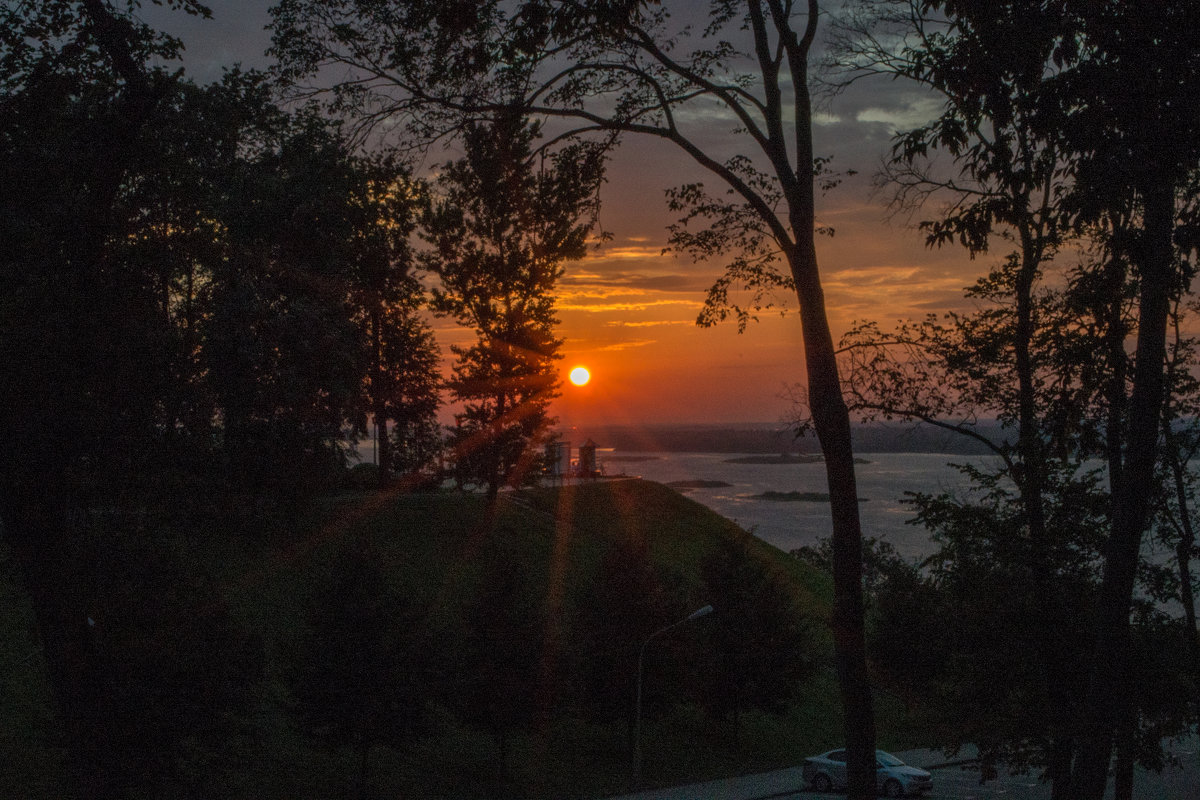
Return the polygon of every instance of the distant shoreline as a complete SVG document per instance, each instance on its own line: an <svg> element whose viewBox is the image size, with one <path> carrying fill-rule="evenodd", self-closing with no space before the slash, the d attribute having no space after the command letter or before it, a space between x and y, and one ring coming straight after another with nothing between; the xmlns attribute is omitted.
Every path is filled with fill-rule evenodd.
<svg viewBox="0 0 1200 800"><path fill-rule="evenodd" d="M693 489L710 488L727 488L733 485L725 481L693 479L694 480L681 480L668 482L664 485L680 490L685 491Z"/></svg>
<svg viewBox="0 0 1200 800"><path fill-rule="evenodd" d="M830 498L829 494L817 492L802 492L798 491L782 492L769 490L761 494L753 495L753 499L758 499L781 502L829 502ZM866 502L867 498L859 498L858 503Z"/></svg>
<svg viewBox="0 0 1200 800"><path fill-rule="evenodd" d="M823 456L812 454L803 454L799 455L787 454L782 454L773 456L761 455L756 455L725 459L723 463L738 464L777 465L794 464L804 464L819 463L823 461Z"/></svg>
<svg viewBox="0 0 1200 800"><path fill-rule="evenodd" d="M561 431L563 439L581 441L589 438L607 452L603 459L609 461L649 458L643 454L679 452L728 454L734 456L792 454L820 458L820 448L815 436L796 437L794 432L779 425L747 423L743 425L661 425L577 426L568 431ZM852 427L853 446L855 453L920 453L954 455L987 455L993 452L975 439L926 424L922 425L856 425ZM1004 441L1006 433L997 422L982 422L972 427L973 431L997 442Z"/></svg>
<svg viewBox="0 0 1200 800"><path fill-rule="evenodd" d="M787 453L774 456L756 455L725 459L723 463L738 464L767 465L781 465L822 463L824 459L821 455L807 454L796 455ZM854 463L859 464L870 464L869 460L855 456Z"/></svg>

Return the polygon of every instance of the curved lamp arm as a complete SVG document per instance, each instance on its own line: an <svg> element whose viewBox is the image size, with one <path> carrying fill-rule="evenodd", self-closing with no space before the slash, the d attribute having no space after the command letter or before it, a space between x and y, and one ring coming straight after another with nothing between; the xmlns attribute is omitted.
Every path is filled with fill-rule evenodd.
<svg viewBox="0 0 1200 800"><path fill-rule="evenodd" d="M673 623L650 634L645 640L640 648L638 662L635 719L635 741L632 783L632 788L636 790L641 782L641 717L642 695L642 681L644 657L647 647L653 639L677 627L712 613L714 609L712 605L706 605L690 614L685 618Z"/></svg>

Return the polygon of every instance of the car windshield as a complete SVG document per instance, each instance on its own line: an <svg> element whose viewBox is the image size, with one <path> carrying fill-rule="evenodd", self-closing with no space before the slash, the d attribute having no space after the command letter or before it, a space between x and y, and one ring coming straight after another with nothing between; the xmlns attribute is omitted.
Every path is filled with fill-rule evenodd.
<svg viewBox="0 0 1200 800"><path fill-rule="evenodd" d="M881 766L888 767L904 766L904 762L894 756L882 751L877 751L877 760Z"/></svg>

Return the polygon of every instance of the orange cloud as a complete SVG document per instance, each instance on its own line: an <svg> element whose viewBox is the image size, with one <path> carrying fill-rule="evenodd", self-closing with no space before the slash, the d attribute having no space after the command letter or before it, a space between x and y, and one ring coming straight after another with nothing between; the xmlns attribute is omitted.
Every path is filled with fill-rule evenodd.
<svg viewBox="0 0 1200 800"><path fill-rule="evenodd" d="M634 301L579 303L571 302L561 303L557 306L560 311L568 311L592 313L603 313L637 311L643 311L650 308L666 306L679 306L688 308L697 309L703 305L702 301L682 299L661 299Z"/></svg>
<svg viewBox="0 0 1200 800"><path fill-rule="evenodd" d="M602 352L610 352L627 350L636 348L640 348L656 344L658 340L648 339L641 339L611 343L595 349Z"/></svg>
<svg viewBox="0 0 1200 800"><path fill-rule="evenodd" d="M664 326L695 325L694 319L673 319L669 320L653 320L639 321L617 320L607 321L605 324L609 326L630 327L655 327Z"/></svg>

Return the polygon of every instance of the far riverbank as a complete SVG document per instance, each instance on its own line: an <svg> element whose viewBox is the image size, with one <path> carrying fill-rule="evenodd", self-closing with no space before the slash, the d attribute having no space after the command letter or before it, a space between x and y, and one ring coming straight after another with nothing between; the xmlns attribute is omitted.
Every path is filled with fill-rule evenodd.
<svg viewBox="0 0 1200 800"><path fill-rule="evenodd" d="M824 464L818 460L805 463L734 463L729 453L633 452L601 448L596 457L608 474L625 473L666 484L677 484L680 491L784 551L810 545L831 534L832 525L827 502L804 501L784 502L761 497L770 492L819 497L828 493ZM860 453L861 462L856 469L864 534L889 540L904 557L919 558L932 552L931 542L924 528L906 523L912 516L911 508L902 501L906 492L936 492L946 489L965 490L966 482L951 463L979 463L983 457L939 453Z"/></svg>
<svg viewBox="0 0 1200 800"><path fill-rule="evenodd" d="M611 426L598 425L565 427L559 430L563 440L578 446L590 439L602 448L610 448L623 453L713 453L746 455L769 454L820 454L818 441L812 435L798 438L790 428L778 423L629 425ZM929 425L895 424L853 425L852 432L855 454L878 453L908 453L974 455L985 455L989 452L976 440ZM996 441L1004 435L995 422L982 422L975 429Z"/></svg>

